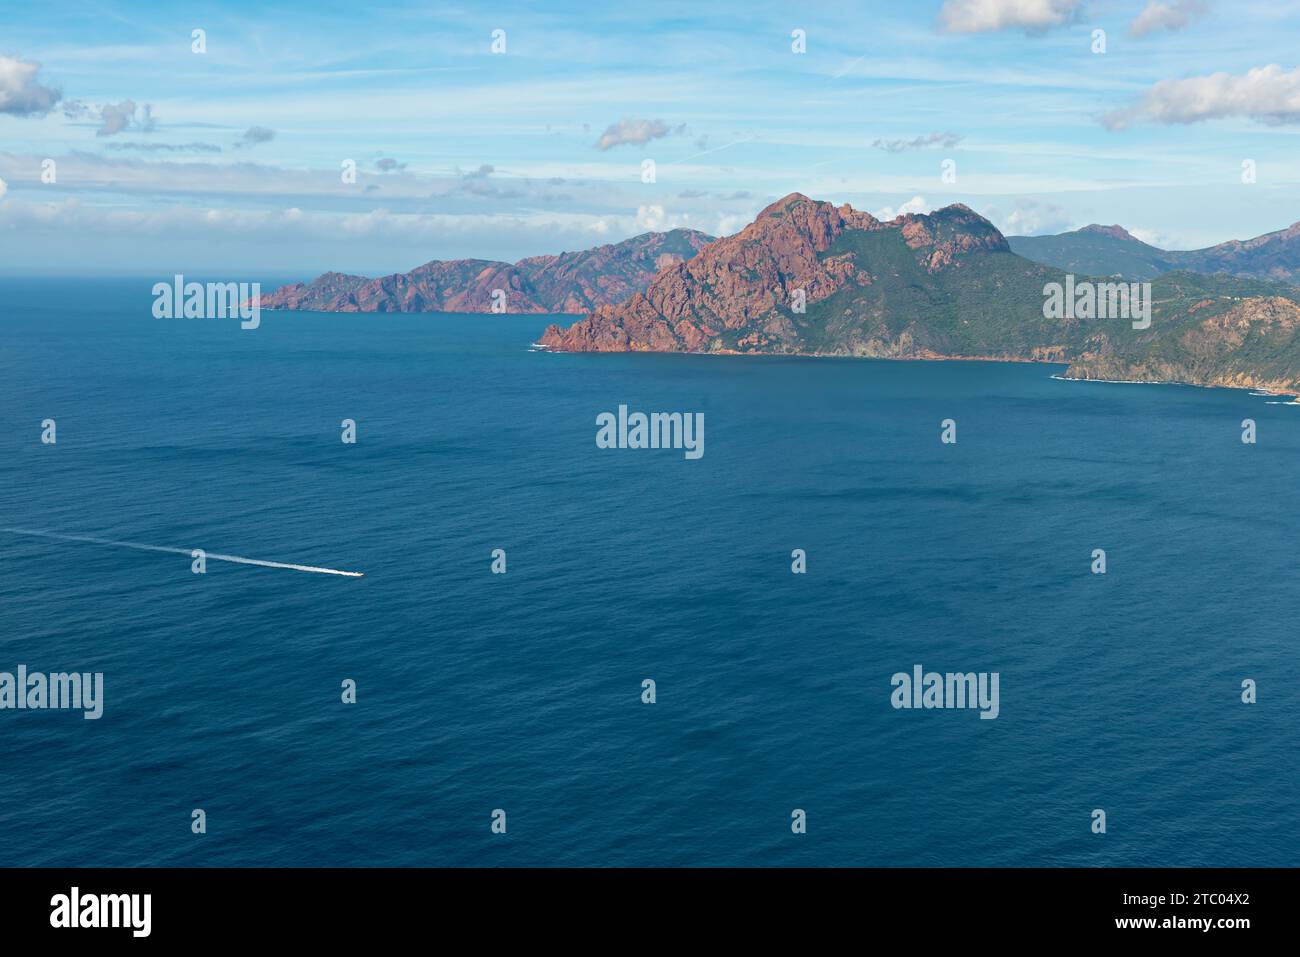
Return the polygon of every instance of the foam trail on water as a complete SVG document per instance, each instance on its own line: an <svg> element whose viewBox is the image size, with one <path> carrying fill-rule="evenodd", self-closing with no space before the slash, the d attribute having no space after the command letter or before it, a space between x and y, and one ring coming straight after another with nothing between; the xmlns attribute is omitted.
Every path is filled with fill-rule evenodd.
<svg viewBox="0 0 1300 957"><path fill-rule="evenodd" d="M192 549L179 548L105 539L91 536L73 535L36 530L13 528L2 528L0 532L40 537L65 541L90 543L191 556ZM363 577L364 573L291 563L285 563L209 552L204 554L207 560L213 560L314 573L335 575L349 577Z"/></svg>

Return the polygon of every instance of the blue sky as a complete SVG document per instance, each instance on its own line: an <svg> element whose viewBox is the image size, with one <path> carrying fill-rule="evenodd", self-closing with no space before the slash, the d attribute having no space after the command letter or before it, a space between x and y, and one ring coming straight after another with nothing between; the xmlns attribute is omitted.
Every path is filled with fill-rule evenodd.
<svg viewBox="0 0 1300 957"><path fill-rule="evenodd" d="M688 226L719 235L737 231L770 201L795 190L884 216L964 201L1009 233L1055 232L1093 222L1118 223L1160 246L1190 248L1278 229L1300 219L1300 2L945 0L890 3L674 3L588 4L144 3L66 0L56 5L0 2L0 270L7 272L311 275L329 269L377 275L448 257L510 259L615 241L652 229ZM194 29L206 31L206 53L192 52ZM356 183L343 183L343 161L356 162ZM493 30L505 31L505 53L493 53ZM643 160L655 161L655 182L642 182ZM1241 182L1245 160L1255 163L1256 182ZM945 159L955 163L955 183L940 177ZM54 160L55 182L41 181L46 159ZM792 50L796 29L806 35L806 53ZM1105 53L1092 52L1098 29L1105 31Z"/></svg>

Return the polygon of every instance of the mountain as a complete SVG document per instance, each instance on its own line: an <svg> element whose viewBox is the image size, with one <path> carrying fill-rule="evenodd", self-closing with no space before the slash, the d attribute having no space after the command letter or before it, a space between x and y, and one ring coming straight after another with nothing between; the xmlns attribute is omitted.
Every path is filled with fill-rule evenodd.
<svg viewBox="0 0 1300 957"><path fill-rule="evenodd" d="M1230 241L1200 250L1184 251L1163 250L1138 240L1119 226L1090 225L1074 231L1048 236L1015 236L1008 239L1012 251L1031 260L1083 275L1120 276L1130 279L1146 280L1166 271L1182 270L1211 274L1220 272L1300 285L1300 222L1287 228L1244 241Z"/></svg>
<svg viewBox="0 0 1300 957"><path fill-rule="evenodd" d="M1170 252L1166 254L1177 267L1203 273L1227 272L1236 275L1244 275L1290 283L1300 283L1300 221L1286 228L1244 241L1228 241L1205 249L1188 252Z"/></svg>
<svg viewBox="0 0 1300 957"><path fill-rule="evenodd" d="M433 261L406 273L373 279L334 272L326 273L309 283L285 286L261 298L261 308L334 312L491 312L493 290L505 290L507 313L584 313L602 305L620 302L646 286L657 270L692 257L713 238L688 228L661 233L646 233L618 243L583 251L530 257L513 264L486 260Z"/></svg>
<svg viewBox="0 0 1300 957"><path fill-rule="evenodd" d="M1066 233L1044 236L1008 236L1009 249L1024 258L1083 276L1120 276L1132 280L1147 280L1177 268L1169 261L1167 252L1135 238L1120 226L1103 226L1094 224Z"/></svg>
<svg viewBox="0 0 1300 957"><path fill-rule="evenodd" d="M621 304L601 306L571 327L548 326L540 344L561 351L640 351L828 355L899 358L972 358L1069 363L1071 376L1300 390L1300 290L1264 281L1181 272L1162 276L1153 284L1151 322L1145 330L1121 319L1051 319L1044 317L1045 285L1066 282L1065 272L1018 256L993 225L961 203L924 215L907 214L886 223L846 205L838 207L794 193L769 206L742 232L707 245L696 257L661 271L646 289ZM798 289L807 297L804 313L794 309Z"/></svg>

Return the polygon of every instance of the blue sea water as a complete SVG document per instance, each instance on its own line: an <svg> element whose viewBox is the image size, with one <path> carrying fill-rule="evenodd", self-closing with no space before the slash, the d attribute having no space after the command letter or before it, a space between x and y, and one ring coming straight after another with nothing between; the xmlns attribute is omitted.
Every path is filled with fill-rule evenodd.
<svg viewBox="0 0 1300 957"><path fill-rule="evenodd" d="M0 711L0 865L1295 865L1300 858L1297 792L1300 410L1240 391L1060 381L1047 365L636 355L555 355L528 350L549 317L264 314L261 329L242 332L235 321L152 319L149 280L0 282L0 525L364 571L360 580L212 561L200 577L187 556L0 533L0 671L103 671L106 705L100 721L61 711ZM597 449L595 416L618 408L705 413L705 454ZM920 663L926 670L999 672L1000 712L892 709L890 676ZM943 418L958 421L957 445L939 443ZM508 574L490 574L492 549L507 550ZM1090 574L1092 549L1107 550L1108 574ZM340 442L341 419L357 420L357 445ZM44 418L57 420L57 446L39 442ZM1240 421L1258 421L1259 443L1242 444ZM793 548L807 550L808 574L790 573ZM208 833L191 834L191 809L206 810ZM1241 703L1242 679L1258 682L1258 704ZM1093 808L1107 811L1107 834L1090 833ZM657 704L641 704L642 679L657 681ZM807 810L808 833L791 833L793 808ZM494 808L507 810L507 834L490 833ZM345 678L359 687L355 706L339 700Z"/></svg>

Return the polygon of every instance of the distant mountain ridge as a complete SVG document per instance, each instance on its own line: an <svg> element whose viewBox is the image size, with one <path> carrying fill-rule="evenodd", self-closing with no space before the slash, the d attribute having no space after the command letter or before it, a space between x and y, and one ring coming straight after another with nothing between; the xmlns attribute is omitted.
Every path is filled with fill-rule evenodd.
<svg viewBox="0 0 1300 957"><path fill-rule="evenodd" d="M657 270L692 257L713 238L691 229L677 229L662 233L650 232L616 243L581 251L530 257L513 264L486 260L433 261L408 272L375 279L330 271L309 283L289 284L261 298L262 308L271 309L336 312L492 312L494 290L504 291L506 313L585 313L599 306L620 302L646 286Z"/></svg>
<svg viewBox="0 0 1300 957"><path fill-rule="evenodd" d="M1300 222L1285 228L1245 241L1233 240L1200 250L1184 251L1164 250L1141 241L1119 226L1089 225L1073 231L1047 236L1013 236L1008 238L1011 250L1028 259L1081 275L1116 276L1144 281L1160 274L1180 270L1210 274L1221 273L1300 285Z"/></svg>
<svg viewBox="0 0 1300 957"><path fill-rule="evenodd" d="M854 356L894 358L970 358L1067 363L1072 377L1180 382L1300 392L1300 290L1257 279L1176 272L1154 281L1150 327L1136 330L1128 320L1044 317L1045 286L1066 281L1064 271L1021 257L991 223L960 203L928 214L907 214L886 223L847 205L838 207L794 193L767 207L744 231L706 246L698 256L661 271L645 289L621 304L601 306L571 326L551 325L540 342L555 351L635 351ZM1120 242L1139 242L1105 230L1090 233Z"/></svg>

